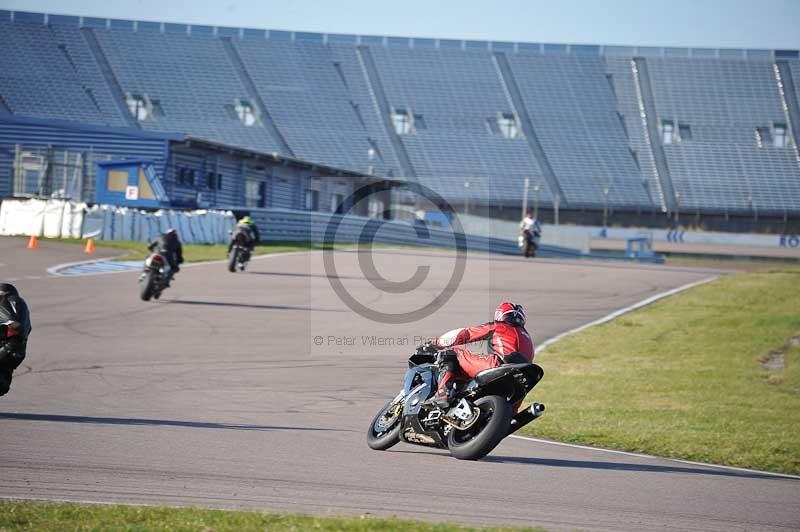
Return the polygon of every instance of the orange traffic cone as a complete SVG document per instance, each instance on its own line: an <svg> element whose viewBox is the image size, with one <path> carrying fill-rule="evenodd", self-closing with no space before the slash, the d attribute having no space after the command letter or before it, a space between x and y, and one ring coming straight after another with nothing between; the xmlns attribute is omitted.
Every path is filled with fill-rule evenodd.
<svg viewBox="0 0 800 532"><path fill-rule="evenodd" d="M27 247L29 249L34 249L38 248L38 239L36 236L32 235L29 240Z"/></svg>
<svg viewBox="0 0 800 532"><path fill-rule="evenodd" d="M94 254L94 248L95 248L94 244L94 240L91 238L89 238L85 246L84 252L88 254Z"/></svg>

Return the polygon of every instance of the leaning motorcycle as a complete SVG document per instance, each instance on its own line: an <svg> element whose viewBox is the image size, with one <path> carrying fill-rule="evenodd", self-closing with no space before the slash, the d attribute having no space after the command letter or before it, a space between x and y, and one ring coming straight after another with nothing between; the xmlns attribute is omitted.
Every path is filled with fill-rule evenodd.
<svg viewBox="0 0 800 532"><path fill-rule="evenodd" d="M234 243L228 255L228 268L229 272L236 272L237 268L241 271L244 271L246 266L250 259L250 251L248 246L249 242L249 238L242 232L238 232L234 237Z"/></svg>
<svg viewBox="0 0 800 532"><path fill-rule="evenodd" d="M536 230L530 231L532 230L525 229L519 237L518 244L522 251L522 255L527 258L531 257L535 257L538 249L541 236L540 232Z"/></svg>
<svg viewBox="0 0 800 532"><path fill-rule="evenodd" d="M140 296L143 301L148 301L152 298L158 299L167 285L168 273L169 266L165 258L157 252L153 252L145 259L143 271L139 279L140 289Z"/></svg>
<svg viewBox="0 0 800 532"><path fill-rule="evenodd" d="M417 351L409 360L403 388L397 396L381 409L368 429L367 443L373 450L386 450L400 441L425 446L448 449L451 455L461 460L477 460L487 455L506 437L541 416L544 411L544 404L535 403L512 416L513 405L523 400L544 375L541 366L527 362L518 352L506 357L507 364L482 371L469 381L455 383L453 400L445 410L425 401L436 393L439 371L434 355Z"/></svg>

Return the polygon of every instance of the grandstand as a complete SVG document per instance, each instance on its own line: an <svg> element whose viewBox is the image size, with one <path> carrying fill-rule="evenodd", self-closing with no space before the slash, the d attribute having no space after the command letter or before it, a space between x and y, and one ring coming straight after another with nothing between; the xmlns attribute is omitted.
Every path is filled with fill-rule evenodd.
<svg viewBox="0 0 800 532"><path fill-rule="evenodd" d="M0 114L172 134L376 176L417 181L437 191L451 203L499 215L518 216L525 177L537 204L546 212L558 209L591 217L607 208L657 224L670 223L677 214L703 219L776 220L795 223L800 217L800 93L800 59L796 50L745 50L566 45L324 34L189 25L0 11ZM9 168L0 168L0 196L12 193ZM8 136L0 135L0 150L15 151Z"/></svg>

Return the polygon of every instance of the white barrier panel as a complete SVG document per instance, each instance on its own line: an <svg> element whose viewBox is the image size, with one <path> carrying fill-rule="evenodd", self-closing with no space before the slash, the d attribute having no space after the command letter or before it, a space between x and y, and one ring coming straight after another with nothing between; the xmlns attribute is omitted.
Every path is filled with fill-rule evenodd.
<svg viewBox="0 0 800 532"><path fill-rule="evenodd" d="M604 232L601 226L545 226L582 232L593 238L606 238L612 240L624 240L645 235L652 237L653 241L680 243L743 246L753 246L777 248L784 247L800 247L800 240L797 235L734 233L703 231L691 231L680 229L666 230L660 229L656 230L631 228L607 228Z"/></svg>
<svg viewBox="0 0 800 532"><path fill-rule="evenodd" d="M32 199L24 201L14 201L4 200L0 206L0 235L8 236L15 235L35 236L40 237L42 234L46 202L43 200Z"/></svg>
<svg viewBox="0 0 800 532"><path fill-rule="evenodd" d="M84 203L65 202L64 211L61 226L61 236L68 238L82 238L81 229L83 225L85 212L87 205Z"/></svg>
<svg viewBox="0 0 800 532"><path fill-rule="evenodd" d="M64 211L64 207L66 202L57 200L50 200L46 202L45 207L43 225L43 236L49 238L59 238L61 234L62 223Z"/></svg>
<svg viewBox="0 0 800 532"><path fill-rule="evenodd" d="M92 238L104 240L128 240L149 242L171 227L178 229L181 239L187 243L226 243L229 238L228 231L235 226L235 219L231 211L214 211L202 210L193 212L179 211L160 211L152 213L121 207L98 205L89 208L83 203L75 203L63 200L45 200L33 199L17 200L11 199L0 202L0 235L30 235L51 237Z"/></svg>
<svg viewBox="0 0 800 532"><path fill-rule="evenodd" d="M520 232L520 222L501 220L473 215L458 214L459 219L466 234L483 236L493 238L512 240L516 240ZM547 224L542 224L541 244L578 250L584 253L589 253L591 234L579 227L567 226L558 226Z"/></svg>

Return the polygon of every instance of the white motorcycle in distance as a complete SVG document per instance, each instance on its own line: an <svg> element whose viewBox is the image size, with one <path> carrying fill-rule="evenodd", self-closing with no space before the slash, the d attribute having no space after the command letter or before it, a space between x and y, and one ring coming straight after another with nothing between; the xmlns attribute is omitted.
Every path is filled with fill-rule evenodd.
<svg viewBox="0 0 800 532"><path fill-rule="evenodd" d="M139 279L140 289L140 296L143 301L149 301L151 298L158 299L163 291L167 287L167 283L170 267L166 260L160 253L151 252L145 260L143 270Z"/></svg>
<svg viewBox="0 0 800 532"><path fill-rule="evenodd" d="M542 229L537 219L527 217L521 222L520 227L521 233L518 238L518 245L521 250L523 256L527 258L531 257L535 257L539 247Z"/></svg>

